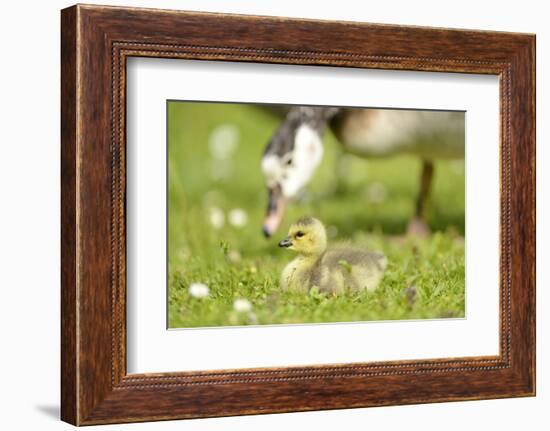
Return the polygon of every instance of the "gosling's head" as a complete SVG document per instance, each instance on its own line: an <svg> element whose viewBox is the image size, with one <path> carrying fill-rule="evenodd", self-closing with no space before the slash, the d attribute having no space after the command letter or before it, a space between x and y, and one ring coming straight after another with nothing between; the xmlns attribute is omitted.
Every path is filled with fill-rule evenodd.
<svg viewBox="0 0 550 431"><path fill-rule="evenodd" d="M279 246L294 250L301 254L308 255L319 255L323 253L327 246L327 241L326 232L323 224L317 219L310 217L303 217L289 227L288 236L279 242Z"/></svg>

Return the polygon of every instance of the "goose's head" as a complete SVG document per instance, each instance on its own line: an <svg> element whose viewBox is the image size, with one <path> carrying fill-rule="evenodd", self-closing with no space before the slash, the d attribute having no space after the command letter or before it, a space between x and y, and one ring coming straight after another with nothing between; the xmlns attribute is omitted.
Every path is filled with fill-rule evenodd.
<svg viewBox="0 0 550 431"><path fill-rule="evenodd" d="M283 218L288 201L294 199L310 180L322 158L323 152L322 137L329 120L338 112L338 108L326 107L300 107L291 108L282 124L277 130L266 147L262 160L262 169L268 190L268 205L266 217L264 221L263 230L266 237L270 237L278 228Z"/></svg>
<svg viewBox="0 0 550 431"><path fill-rule="evenodd" d="M327 239L325 227L319 220L311 217L303 217L289 227L288 236L279 242L279 246L291 249L301 254L311 256L316 256L320 255L326 250L327 244Z"/></svg>

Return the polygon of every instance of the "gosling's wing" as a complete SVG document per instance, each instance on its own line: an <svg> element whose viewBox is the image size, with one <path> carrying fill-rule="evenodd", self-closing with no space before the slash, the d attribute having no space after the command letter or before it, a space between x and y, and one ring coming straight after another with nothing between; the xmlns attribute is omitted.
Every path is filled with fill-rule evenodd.
<svg viewBox="0 0 550 431"><path fill-rule="evenodd" d="M329 270L331 274L339 275L342 279L344 285L355 290L360 290L365 289L370 290L374 290L378 285L383 276L387 263L387 259L382 253L352 248L331 249L325 254L324 264Z"/></svg>
<svg viewBox="0 0 550 431"><path fill-rule="evenodd" d="M324 264L330 267L342 267L347 265L356 266L366 266L375 268L382 271L386 268L387 262L386 258L383 254L378 252L354 248L332 248L327 251L323 259Z"/></svg>

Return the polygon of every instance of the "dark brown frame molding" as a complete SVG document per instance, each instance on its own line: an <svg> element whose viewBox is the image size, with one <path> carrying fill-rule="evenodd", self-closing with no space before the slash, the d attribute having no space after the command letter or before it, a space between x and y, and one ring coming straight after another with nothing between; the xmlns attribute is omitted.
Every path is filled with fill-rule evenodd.
<svg viewBox="0 0 550 431"><path fill-rule="evenodd" d="M61 30L62 232L61 419L76 425L328 409L525 396L535 395L535 35L521 34L247 16L79 5L63 10ZM125 272L125 150L126 59L131 56L335 66L364 68L492 74L500 77L501 197L501 233L500 290L500 352L498 356L450 358L417 361L341 364L320 366L128 375L126 371Z"/></svg>

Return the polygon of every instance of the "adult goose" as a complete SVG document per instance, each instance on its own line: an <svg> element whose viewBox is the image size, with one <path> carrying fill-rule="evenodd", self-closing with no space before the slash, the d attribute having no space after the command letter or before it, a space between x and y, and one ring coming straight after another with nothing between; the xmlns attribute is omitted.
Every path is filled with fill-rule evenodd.
<svg viewBox="0 0 550 431"><path fill-rule="evenodd" d="M323 156L323 136L327 128L331 128L340 143L347 151L362 157L382 157L405 153L416 155L423 161L415 212L411 217L407 228L410 233L422 235L429 232L425 217L425 209L431 186L435 159L463 159L465 148L465 117L463 112L354 108L314 107L299 106L291 108L265 148L261 164L269 195L267 212L263 227L264 234L269 237L275 233L281 223L287 205L311 179Z"/></svg>

